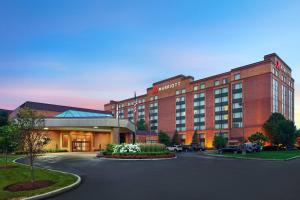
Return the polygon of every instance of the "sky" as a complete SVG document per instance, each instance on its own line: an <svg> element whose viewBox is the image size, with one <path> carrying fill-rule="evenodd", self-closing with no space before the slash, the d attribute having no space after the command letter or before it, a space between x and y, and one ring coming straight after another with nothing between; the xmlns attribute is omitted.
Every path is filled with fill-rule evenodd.
<svg viewBox="0 0 300 200"><path fill-rule="evenodd" d="M144 94L154 82L180 74L193 76L197 79L228 71L233 68L262 60L264 55L275 52L292 68L295 81L296 93L295 105L296 125L300 126L300 88L300 50L300 1L294 0L228 0L224 1L216 0L151 0L147 1L133 0L88 0L0 0L0 108L14 109L25 101L33 101L90 108L103 109L103 105L111 100L119 100L130 97L136 91L138 95Z"/></svg>

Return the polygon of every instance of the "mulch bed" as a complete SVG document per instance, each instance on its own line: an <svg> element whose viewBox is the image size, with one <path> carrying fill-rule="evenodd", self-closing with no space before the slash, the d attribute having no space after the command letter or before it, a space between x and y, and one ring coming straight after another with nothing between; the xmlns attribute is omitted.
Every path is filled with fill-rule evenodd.
<svg viewBox="0 0 300 200"><path fill-rule="evenodd" d="M168 154L154 155L104 155L105 158L109 158L126 159L148 159L165 158L172 158L176 156L176 154L172 153Z"/></svg>
<svg viewBox="0 0 300 200"><path fill-rule="evenodd" d="M24 191L39 189L48 187L54 184L55 184L55 182L47 180L40 180L42 181L38 181L30 182L32 181L19 183L9 185L4 188L5 191L13 192Z"/></svg>
<svg viewBox="0 0 300 200"><path fill-rule="evenodd" d="M7 165L9 166L0 166L0 170L3 170L15 168L18 166Z"/></svg>

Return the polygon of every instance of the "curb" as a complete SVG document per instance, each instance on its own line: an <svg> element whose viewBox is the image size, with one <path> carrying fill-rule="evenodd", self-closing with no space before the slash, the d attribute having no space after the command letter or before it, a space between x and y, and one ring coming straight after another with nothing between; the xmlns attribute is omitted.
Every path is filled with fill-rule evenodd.
<svg viewBox="0 0 300 200"><path fill-rule="evenodd" d="M177 159L177 156L170 158L161 158L145 159L128 159L112 158L106 158L102 157L104 158L98 158L101 160L112 160L119 161L117 160L126 161L157 161L164 160Z"/></svg>
<svg viewBox="0 0 300 200"><path fill-rule="evenodd" d="M298 159L300 158L300 156L296 156L291 158L285 159L285 161L289 161L293 160Z"/></svg>
<svg viewBox="0 0 300 200"><path fill-rule="evenodd" d="M79 186L81 182L81 177L78 175L73 173L65 172L57 170L43 168L41 167L36 167L35 165L35 168L38 168L60 173L72 175L76 177L77 179L77 181L76 182L62 188L57 189L46 193L33 196L29 197L23 198L23 200L38 200L47 198L55 196L59 194L64 193L73 189ZM25 166L29 166L28 165L21 163L19 163L16 161L20 159L24 157L18 158L12 161L13 163Z"/></svg>
<svg viewBox="0 0 300 200"><path fill-rule="evenodd" d="M251 160L266 161L287 161L292 160L298 158L300 158L300 156L295 157L287 159L271 159L255 158L251 158L235 157L225 156L219 155L203 154L202 155L202 156L207 157L212 157L221 158L230 159L245 160Z"/></svg>

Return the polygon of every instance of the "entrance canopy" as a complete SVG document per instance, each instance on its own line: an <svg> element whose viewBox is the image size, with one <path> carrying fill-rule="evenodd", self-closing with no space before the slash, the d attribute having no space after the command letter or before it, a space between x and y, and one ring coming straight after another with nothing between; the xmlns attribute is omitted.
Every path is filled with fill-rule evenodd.
<svg viewBox="0 0 300 200"><path fill-rule="evenodd" d="M75 130L90 131L94 131L94 132L106 130L114 128L119 128L127 130L134 132L135 128L134 124L130 121L126 119L121 119L101 117L70 117L71 118L65 117L61 118L57 117L53 118L46 118L45 121L45 126L47 129L66 130Z"/></svg>

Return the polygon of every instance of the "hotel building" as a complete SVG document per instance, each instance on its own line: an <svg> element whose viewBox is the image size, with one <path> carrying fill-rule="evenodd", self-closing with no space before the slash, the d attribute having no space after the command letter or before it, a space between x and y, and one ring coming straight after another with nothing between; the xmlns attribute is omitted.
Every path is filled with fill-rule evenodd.
<svg viewBox="0 0 300 200"><path fill-rule="evenodd" d="M187 144L191 143L194 131L197 130L202 145L206 147L212 147L213 137L218 133L231 140L239 140L244 137L247 138L255 132L265 132L262 126L272 113L278 112L283 114L288 119L294 121L294 80L292 77L292 70L276 53L265 55L263 60L255 63L232 69L227 72L213 76L197 80L190 76L179 75L155 83L149 88L147 88L146 94L137 97L137 119L144 119L151 131L156 133L161 130L166 131L171 137L177 130L181 136L183 143ZM134 118L134 110L135 98L131 98L119 101L112 101L104 106L105 110L115 115L118 109L119 118L133 120Z"/></svg>

